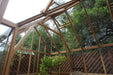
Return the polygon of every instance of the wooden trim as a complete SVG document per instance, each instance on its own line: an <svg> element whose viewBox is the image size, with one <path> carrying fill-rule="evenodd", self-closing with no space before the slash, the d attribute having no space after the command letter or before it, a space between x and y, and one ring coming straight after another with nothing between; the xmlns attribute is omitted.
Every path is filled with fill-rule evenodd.
<svg viewBox="0 0 113 75"><path fill-rule="evenodd" d="M23 33L21 32L25 32L31 27L27 27L21 30L18 30L18 34Z"/></svg>
<svg viewBox="0 0 113 75"><path fill-rule="evenodd" d="M6 9L7 5L9 1L10 0L0 0L0 24L3 18L4 13Z"/></svg>
<svg viewBox="0 0 113 75"><path fill-rule="evenodd" d="M44 54L44 52L41 52L36 50L24 49L21 48L22 51L26 51L31 52ZM49 55L49 53L45 53L48 55Z"/></svg>
<svg viewBox="0 0 113 75"><path fill-rule="evenodd" d="M113 6L110 6L113 4L110 4L109 0L107 0L107 4L111 14L112 22L113 20L113 9L112 11Z"/></svg>
<svg viewBox="0 0 113 75"><path fill-rule="evenodd" d="M47 7L42 11L46 13L49 8L51 5L53 1L54 0L50 0L50 1L47 6Z"/></svg>
<svg viewBox="0 0 113 75"><path fill-rule="evenodd" d="M55 11L50 14L48 14L48 16L52 16L53 17L54 16L55 17L61 14L65 11L65 8L63 8Z"/></svg>
<svg viewBox="0 0 113 75"><path fill-rule="evenodd" d="M101 74L97 73L96 73L88 73L88 75L106 75L102 73ZM72 73L70 72L60 72L63 74L69 74L70 75ZM51 72L52 74L56 74L58 72ZM109 75L113 75L113 74L106 74Z"/></svg>
<svg viewBox="0 0 113 75"><path fill-rule="evenodd" d="M33 50L33 46L34 38L34 29L33 31L32 40L31 44L31 48L29 49Z"/></svg>
<svg viewBox="0 0 113 75"><path fill-rule="evenodd" d="M21 61L22 54L21 52L19 59L19 61L17 70L17 74L16 75L20 74L19 73Z"/></svg>
<svg viewBox="0 0 113 75"><path fill-rule="evenodd" d="M42 22L43 23L49 20L50 19L52 18L49 16L48 16L43 19L37 21L33 21L33 22L23 25L24 26L19 27L19 33L21 33L25 31L31 26L37 26L38 23Z"/></svg>
<svg viewBox="0 0 113 75"><path fill-rule="evenodd" d="M5 72L4 75L8 75L9 73L10 66L12 58L14 54L13 53L15 44L18 31L18 28L15 28L14 31L13 36L10 47L9 51L8 58L6 62Z"/></svg>
<svg viewBox="0 0 113 75"><path fill-rule="evenodd" d="M46 47L45 45L44 52L44 56L46 56Z"/></svg>
<svg viewBox="0 0 113 75"><path fill-rule="evenodd" d="M102 55L100 46L98 41L96 37L96 35L93 28L91 21L88 14L84 4L82 4L86 15L90 26L91 30L96 41L97 46L98 44L98 49L101 60L104 71L105 75L107 75L107 73L106 69Z"/></svg>
<svg viewBox="0 0 113 75"><path fill-rule="evenodd" d="M3 18L1 23L9 27L16 28L18 26L16 24L12 22L5 19L4 20Z"/></svg>
<svg viewBox="0 0 113 75"><path fill-rule="evenodd" d="M62 27L59 28L62 29L66 27L71 25L66 25Z"/></svg>
<svg viewBox="0 0 113 75"><path fill-rule="evenodd" d="M87 47L84 48L84 50L88 50L97 49L98 47L98 45L95 46ZM100 48L108 47L113 46L113 43L108 44L100 45ZM69 51L74 52L80 51L83 49L80 48L71 50ZM57 52L53 53L50 54L52 55L57 55L59 53ZM61 54L66 53L66 51L62 51L60 52Z"/></svg>
<svg viewBox="0 0 113 75"><path fill-rule="evenodd" d="M60 72L60 75L63 74L69 74L70 75L70 72ZM51 74L57 74L57 72L51 72Z"/></svg>
<svg viewBox="0 0 113 75"><path fill-rule="evenodd" d="M75 29L72 23L71 17L66 10L66 13L71 24L72 29L77 39L79 44L80 44L82 51L82 55L84 64L85 70L86 75L87 75L87 69L86 60L84 56L84 49L81 42Z"/></svg>
<svg viewBox="0 0 113 75"><path fill-rule="evenodd" d="M64 4L52 9L47 12L48 15L55 11L59 10L60 9L68 7L76 2L77 2L77 0L73 0L71 1L70 1ZM44 16L44 14L42 13L38 15L37 15L27 19L28 20L21 21L23 22L18 23L18 26L21 26L31 22Z"/></svg>
<svg viewBox="0 0 113 75"><path fill-rule="evenodd" d="M30 73L29 75L37 75L37 73ZM27 75L29 74L18 74L21 75Z"/></svg>
<svg viewBox="0 0 113 75"><path fill-rule="evenodd" d="M65 26L71 23L69 22L67 23L66 23L62 25L59 26L63 27L61 26Z"/></svg>
<svg viewBox="0 0 113 75"><path fill-rule="evenodd" d="M66 49L67 48L69 51L70 53L70 50L66 42L60 29L58 26L59 25L60 25L58 21L54 18L53 20L56 26L60 33L64 43Z"/></svg>
<svg viewBox="0 0 113 75"><path fill-rule="evenodd" d="M20 27L19 26L19 31L25 29L27 26L29 29L30 26L35 25L40 21L34 21L34 22L26 24Z"/></svg>
<svg viewBox="0 0 113 75"><path fill-rule="evenodd" d="M54 22L61 35L62 39L63 40L66 51L68 62L69 60L70 67L71 67L71 63L70 54L70 50L66 42L60 29L58 26L58 23L60 25L58 21L55 19L53 19ZM71 69L71 73L73 71L72 68Z"/></svg>
<svg viewBox="0 0 113 75"><path fill-rule="evenodd" d="M103 74L93 73L88 73L88 75L106 75L102 73ZM70 75L72 73L68 72L60 72L63 74L69 74ZM37 75L37 73L30 73L30 75ZM52 74L56 74L58 72L51 72ZM21 75L28 75L26 74L18 74ZM113 75L113 74L106 74L109 75Z"/></svg>
<svg viewBox="0 0 113 75"><path fill-rule="evenodd" d="M60 36L62 35L59 33L47 26L42 23L40 25L53 32Z"/></svg>
<svg viewBox="0 0 113 75"><path fill-rule="evenodd" d="M21 37L21 40L17 43L15 47L15 52L14 50L13 55L19 48L24 41L30 33L33 28L33 27L34 26L30 27L26 33L22 39Z"/></svg>
<svg viewBox="0 0 113 75"><path fill-rule="evenodd" d="M68 7L65 9L67 10L80 3L82 1L78 1Z"/></svg>
<svg viewBox="0 0 113 75"><path fill-rule="evenodd" d="M52 18L49 16L47 16L47 17L43 19L42 23L44 23L48 21L48 20Z"/></svg>
<svg viewBox="0 0 113 75"><path fill-rule="evenodd" d="M30 75L30 72L31 64L32 52L30 52L29 62L27 75Z"/></svg>
<svg viewBox="0 0 113 75"><path fill-rule="evenodd" d="M49 32L47 28L46 30L49 36L52 41L52 42L57 50L58 52L59 54L60 52L55 42L52 38L52 37Z"/></svg>
<svg viewBox="0 0 113 75"><path fill-rule="evenodd" d="M40 47L41 41L41 37L39 37L39 41L38 50L40 53Z"/></svg>
<svg viewBox="0 0 113 75"><path fill-rule="evenodd" d="M59 5L58 3L54 1L54 4Z"/></svg>
<svg viewBox="0 0 113 75"><path fill-rule="evenodd" d="M37 58L37 68L36 72L38 75L38 69L39 71L38 67L39 69L39 65L40 53L38 53ZM38 51L40 51L40 46L41 42L41 38L40 36L39 41Z"/></svg>
<svg viewBox="0 0 113 75"><path fill-rule="evenodd" d="M51 56L51 53L44 40L36 28L37 27L34 27L38 35L40 36L43 43L46 47L48 51L50 54Z"/></svg>

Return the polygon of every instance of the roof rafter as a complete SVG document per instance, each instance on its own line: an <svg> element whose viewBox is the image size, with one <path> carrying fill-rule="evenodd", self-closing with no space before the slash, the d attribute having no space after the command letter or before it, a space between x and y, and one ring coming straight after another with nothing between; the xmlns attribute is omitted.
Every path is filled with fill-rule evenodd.
<svg viewBox="0 0 113 75"><path fill-rule="evenodd" d="M70 9L68 8L66 7L70 7L70 8L76 5L80 3L82 1L78 0L73 0L71 1L66 3L55 8L47 11L45 14L43 13L37 15L27 19L23 21L18 23L17 25L20 26L24 25L31 22L36 20L37 19L41 18L42 17L46 15L44 14L48 15L63 8L65 8L63 9L67 8L66 10ZM77 2L77 3L76 4L76 2ZM73 6L72 6L72 5L73 5Z"/></svg>

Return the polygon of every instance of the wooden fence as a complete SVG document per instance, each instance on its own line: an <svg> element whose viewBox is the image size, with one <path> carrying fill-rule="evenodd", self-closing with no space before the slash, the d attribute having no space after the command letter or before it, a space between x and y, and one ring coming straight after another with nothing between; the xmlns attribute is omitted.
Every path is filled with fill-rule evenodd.
<svg viewBox="0 0 113 75"><path fill-rule="evenodd" d="M98 52L99 51L87 51L89 52L84 52L85 58L86 60L86 64L88 73L104 73L103 67L101 61L100 56ZM68 62L64 63L61 67L61 72L70 72L70 71L72 67L74 71L80 71L84 72L85 68L84 70L83 59L81 53L76 53L72 55L71 54L72 66L71 68L68 64ZM106 69L108 74L113 74L113 50L107 50L109 49L105 50L102 50L103 59L105 64Z"/></svg>
<svg viewBox="0 0 113 75"><path fill-rule="evenodd" d="M86 64L88 73L104 73L104 72L100 58L100 56L98 52L99 51L92 50L94 51L88 51L84 52L85 57L86 61ZM67 73L71 71L71 68L75 71L80 71L84 72L84 68L82 55L80 51L79 53L72 54L71 57L72 64L71 66L73 67L70 67L69 63L68 61L62 64L62 66L60 68L60 72L65 73ZM102 52L103 58L108 75L109 74L113 74L113 50L105 49L107 50L104 50L100 51ZM23 57L21 60L19 72L19 74L27 74L28 70L29 58L30 55L28 54L24 54L22 55ZM14 58L13 65L11 65L10 70L10 75L16 75L16 74L18 70L18 67L17 69L19 62L19 56L15 56ZM37 63L36 64L37 60L37 55L32 55L31 66L30 73L36 73L36 69ZM40 57L40 60L43 56L42 54Z"/></svg>

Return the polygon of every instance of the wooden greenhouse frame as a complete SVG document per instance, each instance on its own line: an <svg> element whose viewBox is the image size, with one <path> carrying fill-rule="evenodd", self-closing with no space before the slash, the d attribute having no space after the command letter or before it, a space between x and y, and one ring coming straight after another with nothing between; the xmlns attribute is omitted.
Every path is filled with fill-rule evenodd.
<svg viewBox="0 0 113 75"><path fill-rule="evenodd" d="M71 61L70 56L71 52L83 51L82 52L83 61L85 69L85 74L88 75L86 63L86 60L84 56L84 51L87 50L94 49L98 49L104 71L105 75L107 75L106 68L104 64L103 57L101 52L101 48L106 47L108 47L113 46L113 43L106 44L100 45L99 46L99 41L98 41L95 33L90 19L84 4L82 2L86 0L72 0L62 5L57 4L59 3L54 2L54 0L50 0L50 1L47 6L42 12L42 13L27 19L21 22L16 24L3 18L4 13L6 9L7 5L9 1L10 0L0 0L0 23L7 26L12 28L13 29L12 32L13 35L9 51L8 56L6 63L4 73L3 71L3 75L9 75L9 73L11 61L13 57L20 47L24 42L24 41L32 30L33 28L36 31L40 38L38 39L40 40L39 43L38 51L34 50L33 49L33 42L34 34L33 32L31 47L30 49L23 49L21 48L22 51L26 51L30 52L29 62L28 71L26 75L35 75L39 72L38 71L39 66L37 65L37 67L36 74L30 74L30 66L32 54L32 52L38 53L37 62L38 65L39 64L39 60L40 54L49 55L50 55L65 54L66 52L69 62L70 67L71 65ZM81 3L82 3L84 10L88 20L89 24L97 45L89 47L85 47L85 49L82 44L74 27L72 23L72 21L71 17L67 11L69 9ZM71 27L77 39L80 46L80 48L76 49L70 50L67 44L61 31L62 27L63 28L68 26L72 26ZM39 25L43 26L46 30L49 36L57 51L58 52L52 53L51 52L49 48L48 48L46 43L42 36L40 34L37 28ZM49 32L49 30L58 35L62 38L65 48L66 51L60 51L57 46L55 42L51 36ZM58 25L60 25L58 21L54 18L62 14L63 13L65 13L67 15L69 22L65 24L64 24L60 29ZM59 32L57 32L44 24L46 22L51 19L55 23L56 27L57 28ZM113 20L113 4L108 1L110 0L106 0L111 14L112 22ZM17 35L23 32L26 32L22 39L15 45ZM40 42L42 41L45 47L45 48L44 52L41 52L40 49ZM56 4L59 6L55 8L54 8L50 10L49 9L50 6L54 4ZM18 75L20 66L21 59L20 60L18 66L17 74L15 75ZM46 49L49 52L47 53L46 54ZM71 73L73 71L72 67L71 69ZM41 19L40 18L44 17L45 18ZM39 18L41 20L38 20ZM21 58L21 56L19 57Z"/></svg>

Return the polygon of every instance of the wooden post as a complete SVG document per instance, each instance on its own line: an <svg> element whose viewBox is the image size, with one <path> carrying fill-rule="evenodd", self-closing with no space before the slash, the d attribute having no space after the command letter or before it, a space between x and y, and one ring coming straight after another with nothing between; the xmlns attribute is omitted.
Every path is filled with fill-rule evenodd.
<svg viewBox="0 0 113 75"><path fill-rule="evenodd" d="M49 4L47 6L44 10L44 12L48 12L47 11L51 5L53 1L54 0L50 0Z"/></svg>
<svg viewBox="0 0 113 75"><path fill-rule="evenodd" d="M16 28L18 26L16 24L3 18L1 22L2 24L12 28Z"/></svg>
<svg viewBox="0 0 113 75"><path fill-rule="evenodd" d="M27 75L30 75L30 71L31 65L32 53L31 51L30 53L29 62Z"/></svg>
<svg viewBox="0 0 113 75"><path fill-rule="evenodd" d="M3 18L4 13L6 9L7 5L9 1L10 0L0 0L0 24Z"/></svg>
<svg viewBox="0 0 113 75"><path fill-rule="evenodd" d="M34 36L34 29L33 31L32 39L31 46L31 50L33 50L33 46Z"/></svg>
<svg viewBox="0 0 113 75"><path fill-rule="evenodd" d="M17 51L21 45L30 33L33 27L30 27L26 33L22 39L21 37L21 40L16 44L13 54L16 52L17 52Z"/></svg>
<svg viewBox="0 0 113 75"><path fill-rule="evenodd" d="M70 16L66 10L66 13L70 22L71 26L73 30L73 32L74 32L79 44L80 44L82 51L82 55L84 64L85 70L86 75L87 75L87 70L86 61L84 55L84 49L79 38L75 29L72 23L72 20Z"/></svg>
<svg viewBox="0 0 113 75"><path fill-rule="evenodd" d="M30 50L33 50L33 46L34 38L34 29L33 32L32 39L31 46ZM33 66L33 73L35 70L35 66L36 56L34 54Z"/></svg>
<svg viewBox="0 0 113 75"><path fill-rule="evenodd" d="M37 56L37 68L36 73L38 74L39 62L40 58L39 60L40 56L40 47L41 41L41 37L39 37L39 43L38 50L39 52Z"/></svg>
<svg viewBox="0 0 113 75"><path fill-rule="evenodd" d="M104 62L101 51L100 46L96 37L96 35L93 28L91 21L88 14L84 4L82 4L86 15L90 26L94 37L96 41L97 46L98 44L98 49L101 60L103 67L105 75L107 75L107 73Z"/></svg>
<svg viewBox="0 0 113 75"><path fill-rule="evenodd" d="M12 58L14 54L13 53L15 44L18 31L18 28L15 28L14 31L13 37L11 43L9 51L8 58L6 64L5 71L4 75L9 75L10 66Z"/></svg>
<svg viewBox="0 0 113 75"><path fill-rule="evenodd" d="M17 74L16 75L20 74L19 73L20 66L21 62L22 53L20 53L19 64L18 62Z"/></svg>
<svg viewBox="0 0 113 75"><path fill-rule="evenodd" d="M51 53L44 40L36 28L37 27L34 27L38 35L40 36L43 43L46 47L48 51L50 54L51 56Z"/></svg>
<svg viewBox="0 0 113 75"><path fill-rule="evenodd" d="M17 70L17 74L16 75L20 74L19 73L21 62L22 57L22 53L20 53L19 61ZM22 47L24 47L24 41L22 44Z"/></svg>
<svg viewBox="0 0 113 75"><path fill-rule="evenodd" d="M58 26L57 23L59 22L55 19L53 19L54 22L61 35L62 39L63 40L66 51L67 57L69 61L70 67L71 67L71 63L70 54L71 56L70 51L68 45L66 43L61 31ZM72 68L71 69L71 73L73 71ZM69 50L69 51L68 52L68 50ZM68 55L68 53L69 53L69 54Z"/></svg>
<svg viewBox="0 0 113 75"><path fill-rule="evenodd" d="M5 64L0 66L3 66L2 70L1 69L0 74L3 74L6 66L6 62L4 63ZM5 47L9 41L10 33L11 35L12 30L11 30L9 35L7 36L7 40L5 44ZM4 60L7 61L8 57L8 52L7 50L7 55L5 57L7 58ZM7 49L8 49L8 48L7 47Z"/></svg>
<svg viewBox="0 0 113 75"><path fill-rule="evenodd" d="M98 45L94 46L82 48L86 51L86 50L97 49L98 47ZM108 47L112 47L113 45L113 43L108 44L100 45L100 48ZM79 48L77 49L69 50L72 52L83 51L81 50L83 49ZM50 53L53 55L57 55L58 53L59 52L54 52L56 53ZM66 53L66 51L61 51L60 53L62 54Z"/></svg>
<svg viewBox="0 0 113 75"><path fill-rule="evenodd" d="M113 20L113 11L110 3L109 0L107 0L107 4L109 8L111 14L112 22Z"/></svg>
<svg viewBox="0 0 113 75"><path fill-rule="evenodd" d="M70 53L70 50L65 40L59 27L57 26L60 25L58 21L55 19L53 19L54 22L56 26L60 33L61 37L63 40L65 46L69 51Z"/></svg>
<svg viewBox="0 0 113 75"><path fill-rule="evenodd" d="M59 33L47 26L42 23L39 25L41 25L51 31L55 33L60 36L62 35Z"/></svg>
<svg viewBox="0 0 113 75"><path fill-rule="evenodd" d="M44 52L44 56L46 56L46 47L45 45Z"/></svg>
<svg viewBox="0 0 113 75"><path fill-rule="evenodd" d="M52 42L56 48L58 52L59 54L60 52L56 44L55 43L55 42L52 38L52 37L49 32L47 28L46 30L49 36L52 41Z"/></svg>

